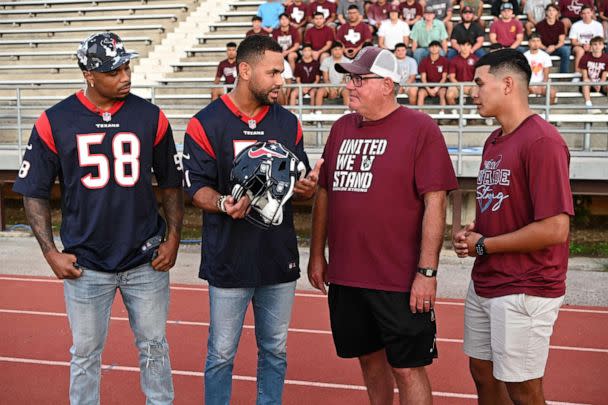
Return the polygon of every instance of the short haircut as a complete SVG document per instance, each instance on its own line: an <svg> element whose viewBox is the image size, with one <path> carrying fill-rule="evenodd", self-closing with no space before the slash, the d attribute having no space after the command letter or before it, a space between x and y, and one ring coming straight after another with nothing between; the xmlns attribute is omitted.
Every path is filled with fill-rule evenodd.
<svg viewBox="0 0 608 405"><path fill-rule="evenodd" d="M597 43L604 43L604 38L600 36L595 36L590 40L590 44Z"/></svg>
<svg viewBox="0 0 608 405"><path fill-rule="evenodd" d="M532 74L530 66L525 56L520 52L514 49L509 48L505 48L488 53L478 60L475 66L477 68L488 65L490 68L489 73L494 74L501 72L508 72L517 74L520 78L523 84L527 87Z"/></svg>
<svg viewBox="0 0 608 405"><path fill-rule="evenodd" d="M402 43L397 43L394 48L396 50L398 48L407 48L405 44L401 42Z"/></svg>
<svg viewBox="0 0 608 405"><path fill-rule="evenodd" d="M441 47L441 43L439 41L435 40L434 40L429 43L428 48L435 46Z"/></svg>
<svg viewBox="0 0 608 405"><path fill-rule="evenodd" d="M280 18L284 17L289 19L290 18L286 13L282 13L279 15L279 19L282 19Z"/></svg>
<svg viewBox="0 0 608 405"><path fill-rule="evenodd" d="M353 4L349 6L348 5L348 10L350 10L354 9L358 11L359 11L359 9L357 5Z"/></svg>
<svg viewBox="0 0 608 405"><path fill-rule="evenodd" d="M330 49L339 48L343 48L343 44L339 41L333 41Z"/></svg>
<svg viewBox="0 0 608 405"><path fill-rule="evenodd" d="M318 11L313 14L313 18L319 15L323 17L324 18L325 18L324 14Z"/></svg>
<svg viewBox="0 0 608 405"><path fill-rule="evenodd" d="M541 39L541 35L538 32L534 32L529 36L529 40L534 39Z"/></svg>
<svg viewBox="0 0 608 405"><path fill-rule="evenodd" d="M236 48L237 46L238 45L234 42L229 42L226 44L226 48Z"/></svg>
<svg viewBox="0 0 608 405"><path fill-rule="evenodd" d="M588 5L583 5L581 8L581 9L579 13L585 10L589 10L594 11L592 7Z"/></svg>
<svg viewBox="0 0 608 405"><path fill-rule="evenodd" d="M302 46L302 50L304 50L306 48L311 48L312 50L312 44L308 43L304 43Z"/></svg>
<svg viewBox="0 0 608 405"><path fill-rule="evenodd" d="M258 61L265 53L266 51L282 53L282 47L275 41L271 37L259 35L252 35L245 38L239 45L237 49L237 56L236 60L237 66L243 62L251 64Z"/></svg>
<svg viewBox="0 0 608 405"><path fill-rule="evenodd" d="M555 9L558 13L559 11L559 7L554 3L550 3L545 7L545 11L546 11L551 8Z"/></svg>
<svg viewBox="0 0 608 405"><path fill-rule="evenodd" d="M256 15L257 16L253 16L251 20L252 22L255 21L260 21L261 23L262 19L262 18Z"/></svg>
<svg viewBox="0 0 608 405"><path fill-rule="evenodd" d="M466 38L462 39L461 38L458 42L459 46L460 45L468 44L472 46L473 44L470 39Z"/></svg>

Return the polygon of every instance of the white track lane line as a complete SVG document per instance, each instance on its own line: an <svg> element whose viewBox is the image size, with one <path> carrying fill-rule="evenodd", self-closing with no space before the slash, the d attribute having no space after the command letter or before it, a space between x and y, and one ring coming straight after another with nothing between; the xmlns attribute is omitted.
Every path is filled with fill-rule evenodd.
<svg viewBox="0 0 608 405"><path fill-rule="evenodd" d="M67 313L59 312L31 311L22 310L0 309L0 313L23 315L30 315L56 317L67 317ZM550 346L550 349L555 350L586 352L604 353L608 354L608 349L567 346ZM168 320L166 324L179 325L194 326L209 327L209 322L176 320ZM296 328L289 328L288 331L294 333L318 334L325 335L331 335L331 331L327 330ZM437 338L438 342L462 344L463 340L461 339L445 338ZM109 318L114 321L128 321L128 318L124 317L113 317ZM254 325L243 324L243 329L254 329Z"/></svg>
<svg viewBox="0 0 608 405"><path fill-rule="evenodd" d="M365 386L345 384L316 382L317 381L295 380L288 379L284 381L286 385L293 385L318 388L364 391L366 390ZM24 358L6 357L0 357L0 362L54 366L69 367L71 363L64 361L54 361ZM472 394L432 391L434 397L441 397L467 399L477 399L477 395ZM139 368L136 367L102 364L102 371L114 371L139 372ZM201 378L205 375L203 372L182 370L172 370L172 375L197 377ZM255 382L257 378L253 376L233 375L232 379L239 381ZM555 401L547 401L548 404L555 405L592 405L590 404ZM394 393L398 393L397 388Z"/></svg>
<svg viewBox="0 0 608 405"><path fill-rule="evenodd" d="M30 278L4 276L0 276L0 281L16 281L29 282L50 283L59 284L64 282L56 279ZM560 308L560 312L574 312L581 313L608 314L608 310L595 310L587 309L565 308ZM170 289L178 291L199 291L204 292L208 291L208 287L195 287L175 286L171 285ZM295 296L300 297L325 298L326 296L322 294L312 293L296 292ZM464 306L464 302L442 301L436 301L436 305Z"/></svg>

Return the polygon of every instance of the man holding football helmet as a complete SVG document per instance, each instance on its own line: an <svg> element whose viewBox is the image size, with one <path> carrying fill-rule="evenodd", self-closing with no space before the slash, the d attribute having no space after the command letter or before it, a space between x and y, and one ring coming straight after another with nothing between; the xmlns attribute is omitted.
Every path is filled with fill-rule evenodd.
<svg viewBox="0 0 608 405"><path fill-rule="evenodd" d="M255 330L258 347L257 404L280 404L286 369L286 341L296 283L300 275L298 250L290 198L310 199L316 191L321 160L311 172L304 149L301 125L295 116L277 104L284 66L281 46L270 38L262 36L249 36L237 48L237 81L234 90L214 101L195 115L188 124L184 144L183 160L186 189L193 199L193 204L203 210L202 260L199 276L209 282L210 322L205 374L205 404L230 404L233 365L247 307L252 303L255 320Z"/></svg>

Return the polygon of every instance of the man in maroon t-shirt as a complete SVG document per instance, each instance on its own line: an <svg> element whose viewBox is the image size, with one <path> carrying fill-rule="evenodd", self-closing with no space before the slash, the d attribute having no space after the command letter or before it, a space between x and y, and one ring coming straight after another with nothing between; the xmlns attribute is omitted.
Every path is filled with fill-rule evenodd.
<svg viewBox="0 0 608 405"><path fill-rule="evenodd" d="M329 50L335 38L335 35L333 30L325 25L325 20L322 13L316 12L313 17L313 21L314 25L306 30L304 42L311 44L313 52L312 54L313 58L321 63L325 58L329 56Z"/></svg>
<svg viewBox="0 0 608 405"><path fill-rule="evenodd" d="M252 23L252 29L251 29L246 32L246 36L256 35L269 36L269 33L262 28L262 18L258 16L253 16L251 21Z"/></svg>
<svg viewBox="0 0 608 405"><path fill-rule="evenodd" d="M387 20L389 17L390 4L385 0L377 0L377 2L370 4L367 9L367 15L368 21L375 31L377 31L381 25L382 21Z"/></svg>
<svg viewBox="0 0 608 405"><path fill-rule="evenodd" d="M472 82L474 77L475 65L478 59L472 52L472 45L469 39L459 42L460 49L458 55L457 55L449 61L448 76L449 82L455 83L462 82ZM459 87L449 87L446 93L446 97L448 105L456 105L460 92ZM464 95L471 95L473 88L472 86L463 86L463 91Z"/></svg>
<svg viewBox="0 0 608 405"><path fill-rule="evenodd" d="M476 63L474 101L481 117L495 117L501 127L494 131L485 142L480 170L477 180L475 222L454 233L453 244L458 257L476 256L472 278L465 303L464 351L470 358L470 369L477 388L480 403L545 404L542 381L549 350L549 339L565 293L569 249L568 240L570 216L574 214L569 178L569 150L560 133L528 107L528 86L532 72L525 55L513 49L501 49L484 56Z"/></svg>
<svg viewBox="0 0 608 405"><path fill-rule="evenodd" d="M319 12L323 14L325 21L325 25L335 30L336 26L335 22L336 18L337 5L335 2L331 2L327 0L318 0L310 3L308 15L309 15L309 23L308 28L315 24L313 20L315 13Z"/></svg>
<svg viewBox="0 0 608 405"><path fill-rule="evenodd" d="M541 49L551 55L555 55L560 57L560 73L568 73L570 64L570 47L565 44L565 28L563 23L558 20L559 10L558 6L552 3L551 3L546 6L545 11L546 18L536 24L536 31L540 36L542 44Z"/></svg>
<svg viewBox="0 0 608 405"><path fill-rule="evenodd" d="M284 13L279 16L279 28L272 31L272 38L283 48L283 57L289 62L292 72L295 68L295 62L298 57L298 51L300 47L300 35L297 29L290 25L290 21L288 15Z"/></svg>
<svg viewBox="0 0 608 405"><path fill-rule="evenodd" d="M436 296L436 275L445 224L446 192L458 187L444 139L438 127L428 115L399 105L395 97L395 89L401 79L396 58L390 51L376 47L364 47L352 63L338 63L336 71L348 74L347 88L351 96L348 108L358 112L344 116L333 125L324 150L318 190L313 212L313 224L308 275L312 286L326 293L325 283L329 282L329 303L332 332L338 356L359 359L370 399L377 403L393 403L393 388L396 379L400 397L409 403L427 405L432 403L431 389L425 369L436 358L434 304ZM329 265L324 254L326 239L329 243Z"/></svg>
<svg viewBox="0 0 608 405"><path fill-rule="evenodd" d="M499 43L505 47L509 47L515 49L519 47L524 37L523 30L523 26L520 21L513 17L513 7L511 3L502 3L500 10L500 18L493 22L490 28L489 38L491 43Z"/></svg>
<svg viewBox="0 0 608 405"><path fill-rule="evenodd" d="M429 56L423 59L419 65L418 70L420 77L422 83L446 83L449 65L448 59L440 55L441 45L440 41L432 41L429 45ZM439 86L427 86L425 87L419 87L417 98L417 105L423 106L426 97L438 97L441 106L446 106L446 88ZM442 109L439 113L443 113Z"/></svg>
<svg viewBox="0 0 608 405"><path fill-rule="evenodd" d="M226 43L226 51L227 59L221 61L218 66L214 81L214 84L219 85L223 76L224 79L224 83L231 86L235 81L237 72L236 63L236 55L237 45L233 42ZM222 87L212 88L212 100L215 100L225 93Z"/></svg>
<svg viewBox="0 0 608 405"><path fill-rule="evenodd" d="M422 19L423 11L421 4L416 0L407 0L400 3L398 7L403 20L409 25L410 29L412 29L414 24Z"/></svg>
<svg viewBox="0 0 608 405"><path fill-rule="evenodd" d="M585 54L581 59L578 66L582 73L583 77L583 82L589 83L600 82L604 82L608 80L608 54L604 53L604 38L597 36L591 39L590 44L591 52ZM591 97L590 95L591 87L595 92L600 92L606 95L608 91L608 86L599 86L595 85L591 86L582 86L585 102L587 107L592 107Z"/></svg>
<svg viewBox="0 0 608 405"><path fill-rule="evenodd" d="M301 61L297 63L294 72L294 76L297 84L317 84L320 80L320 65L318 61L314 60L312 53L312 48L310 44L305 43L302 48L302 57ZM311 87L302 87L302 95L310 95L310 105L314 106L315 104L317 88ZM298 88L293 88L290 95L290 105L296 105L298 101L299 92Z"/></svg>
<svg viewBox="0 0 608 405"><path fill-rule="evenodd" d="M341 25L337 32L336 39L343 44L345 51L345 56L351 59L354 58L363 46L365 42L372 42L372 34L370 26L364 22L362 17L356 5L350 5L347 12L348 19L348 23Z"/></svg>
<svg viewBox="0 0 608 405"><path fill-rule="evenodd" d="M286 5L285 12L289 17L291 26L297 29L301 37L303 37L306 25L309 19L309 9L308 5L301 0L295 0L288 5Z"/></svg>

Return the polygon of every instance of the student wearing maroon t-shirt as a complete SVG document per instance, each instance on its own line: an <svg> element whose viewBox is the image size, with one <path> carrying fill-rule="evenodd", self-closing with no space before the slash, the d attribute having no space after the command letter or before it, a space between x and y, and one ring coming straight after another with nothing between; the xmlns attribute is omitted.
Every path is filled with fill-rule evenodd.
<svg viewBox="0 0 608 405"><path fill-rule="evenodd" d="M219 85L221 81L222 77L224 77L224 84L231 85L235 82L236 76L236 53L237 45L233 42L226 43L226 51L227 59L223 60L219 63L214 81L214 84ZM223 88L220 87L212 89L212 101L224 94Z"/></svg>
<svg viewBox="0 0 608 405"><path fill-rule="evenodd" d="M323 153L324 164L319 175L319 187L313 210L313 222L308 276L312 285L324 293L329 282L329 304L332 333L338 356L359 359L370 402L380 404L393 403L395 381L402 403L425 405L432 404L431 388L425 369L437 355L435 343L436 328L434 312L436 293L436 274L445 225L446 193L458 186L443 136L435 123L428 115L399 105L395 99L401 77L398 71L397 60L390 51L376 47L364 47L354 62L336 64L337 71L348 74L347 88L351 95L349 107L357 113L345 115L333 125ZM329 243L329 264L324 256L326 239Z"/></svg>
<svg viewBox="0 0 608 405"><path fill-rule="evenodd" d="M314 25L306 30L304 42L310 44L312 48L312 55L313 59L317 60L321 63L325 58L329 56L329 52L331 45L335 39L335 35L333 30L325 25L325 20L323 14L319 12L315 12L313 18Z"/></svg>
<svg viewBox="0 0 608 405"><path fill-rule="evenodd" d="M420 64L418 70L420 74L421 83L445 83L447 78L449 63L447 59L440 55L441 45L438 41L432 41L429 45L429 56L423 59ZM417 104L423 107L426 96L438 97L441 106L446 106L446 96L447 88L439 86L427 87L419 87L417 98ZM440 113L444 112L441 109Z"/></svg>
<svg viewBox="0 0 608 405"><path fill-rule="evenodd" d="M320 80L320 65L318 61L314 60L312 53L312 48L310 44L305 43L302 48L302 59L296 65L294 72L294 76L297 84L317 84ZM315 106L315 96L318 89L313 87L302 87L303 95L310 95L310 105ZM290 104L293 105L297 104L299 92L298 88L293 88L290 95Z"/></svg>
<svg viewBox="0 0 608 405"><path fill-rule="evenodd" d="M583 78L583 82L589 83L592 82L604 82L608 80L608 54L604 53L604 38L597 36L591 39L590 44L591 52L584 55L581 59L578 66L582 73ZM600 92L606 95L608 91L608 86L600 86L595 85L591 86L582 86L585 103L588 108L592 107L590 93L592 87L594 91Z"/></svg>
<svg viewBox="0 0 608 405"><path fill-rule="evenodd" d="M453 83L464 82L472 82L474 77L475 65L478 59L472 52L472 43L468 40L464 40L459 43L460 50L458 55L453 58L449 61L448 76L449 81ZM448 105L456 105L460 92L459 87L449 87L446 93L446 97ZM472 86L464 86L463 91L464 95L471 95L473 88Z"/></svg>
<svg viewBox="0 0 608 405"><path fill-rule="evenodd" d="M570 46L565 45L565 29L563 23L558 20L559 8L554 4L548 4L545 9L546 18L536 24L536 32L540 35L542 43L541 48L550 55L555 55L560 57L560 73L569 73L570 60L569 58L571 53Z"/></svg>
<svg viewBox="0 0 608 405"><path fill-rule="evenodd" d="M323 14L325 20L324 21L325 25L335 30L336 26L335 22L336 18L337 4L328 0L318 0L309 3L309 13L308 11L309 20L308 29L314 24L313 18L315 13L319 12Z"/></svg>
<svg viewBox="0 0 608 405"><path fill-rule="evenodd" d="M273 39L281 45L283 52L282 51L283 56L289 63L292 70L295 70L295 63L298 56L298 51L300 47L300 35L297 29L291 26L288 15L284 13L279 16L279 27L272 32Z"/></svg>
<svg viewBox="0 0 608 405"><path fill-rule="evenodd" d="M513 49L502 49L485 55L476 64L474 100L481 117L495 117L500 125L485 142L477 185L476 221L454 234L454 248L459 257L476 256L472 274L472 280L465 303L464 351L470 358L470 369L477 388L480 404L545 404L542 381L549 350L549 339L565 293L568 258L569 216L574 214L569 179L569 150L560 133L528 107L528 85L532 72L524 55Z"/></svg>
<svg viewBox="0 0 608 405"><path fill-rule="evenodd" d="M372 35L371 28L368 24L364 22L362 17L356 5L351 5L348 9L348 23L341 25L337 32L336 39L344 45L346 57L353 59L363 46L364 42L372 42Z"/></svg>
<svg viewBox="0 0 608 405"><path fill-rule="evenodd" d="M414 24L422 19L423 9L420 3L416 0L405 0L398 5L402 18L408 25L412 29Z"/></svg>
<svg viewBox="0 0 608 405"><path fill-rule="evenodd" d="M520 21L514 18L513 7L510 3L503 3L501 7L500 18L494 21L490 28L489 38L491 43L499 43L506 47L517 49L521 52L525 51L520 45L524 38L523 27Z"/></svg>
<svg viewBox="0 0 608 405"><path fill-rule="evenodd" d="M256 15L257 16L252 17L252 29L246 32L246 36L256 35L269 36L268 32L262 28L262 18Z"/></svg>
<svg viewBox="0 0 608 405"><path fill-rule="evenodd" d="M289 17L291 26L297 29L301 37L305 36L304 35L305 27L308 22L309 18L309 9L308 4L300 0L295 0L289 4L285 4L285 12Z"/></svg>

